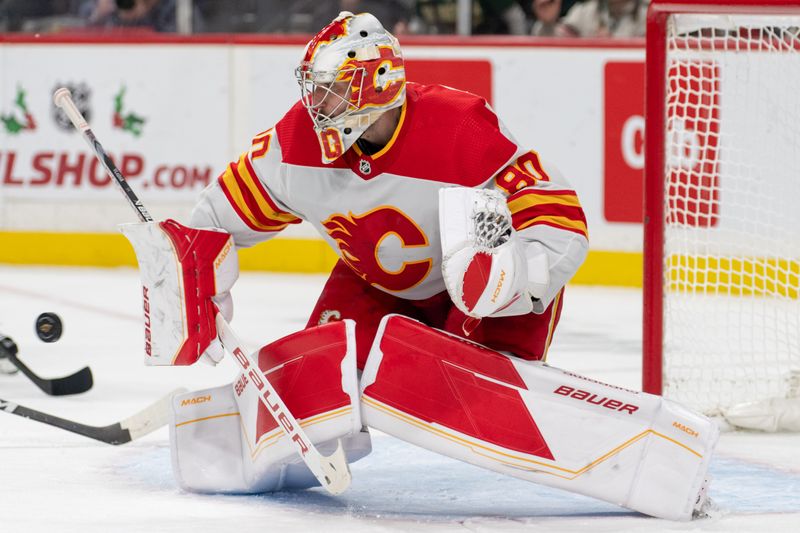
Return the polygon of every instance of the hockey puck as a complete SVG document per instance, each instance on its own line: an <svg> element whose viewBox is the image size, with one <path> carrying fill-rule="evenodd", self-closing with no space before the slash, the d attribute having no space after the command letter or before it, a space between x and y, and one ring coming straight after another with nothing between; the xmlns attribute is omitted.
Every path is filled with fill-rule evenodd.
<svg viewBox="0 0 800 533"><path fill-rule="evenodd" d="M36 321L35 327L36 333L39 339L44 342L49 343L55 342L60 339L63 329L62 321L56 313L46 312L39 315Z"/></svg>

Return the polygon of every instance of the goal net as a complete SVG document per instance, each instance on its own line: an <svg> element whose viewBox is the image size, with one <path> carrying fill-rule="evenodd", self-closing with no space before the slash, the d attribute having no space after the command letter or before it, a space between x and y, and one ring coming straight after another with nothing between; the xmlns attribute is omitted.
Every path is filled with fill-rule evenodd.
<svg viewBox="0 0 800 533"><path fill-rule="evenodd" d="M767 15L747 14L739 2L731 14L714 2L708 13L695 3L691 12L662 14L655 31L652 12L648 32L648 70L658 64L658 72L648 71L648 99L658 95L662 103L648 107L647 135L659 138L648 146L647 156L659 160L647 169L646 258L646 320L661 324L645 324L645 387L710 415L744 414L756 420L741 425L770 429L783 414L772 412L784 399L800 397L800 9ZM752 13L764 12L761 2Z"/></svg>

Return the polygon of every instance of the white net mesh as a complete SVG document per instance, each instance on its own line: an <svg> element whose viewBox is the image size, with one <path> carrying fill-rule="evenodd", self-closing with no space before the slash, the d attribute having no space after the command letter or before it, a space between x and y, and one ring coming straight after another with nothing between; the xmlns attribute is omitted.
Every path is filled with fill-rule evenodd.
<svg viewBox="0 0 800 533"><path fill-rule="evenodd" d="M670 18L667 35L667 101L664 278L664 395L712 415L739 403L796 395L800 369L800 117L800 17L681 15Z"/></svg>

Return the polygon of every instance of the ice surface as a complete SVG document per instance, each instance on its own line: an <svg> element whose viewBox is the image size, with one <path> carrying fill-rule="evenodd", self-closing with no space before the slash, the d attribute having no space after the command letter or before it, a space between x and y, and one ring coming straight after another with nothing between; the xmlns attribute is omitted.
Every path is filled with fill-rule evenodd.
<svg viewBox="0 0 800 533"><path fill-rule="evenodd" d="M800 436L788 434L724 433L712 466L713 481L710 493L721 509L720 516L687 524L652 519L602 502L510 478L448 459L378 433L373 440L374 453L352 466L354 484L344 495L333 498L320 489L255 496L204 496L180 492L172 477L166 428L125 446L114 447L0 412L0 533L75 532L212 532L340 531L344 532L459 531L716 531L800 531ZM47 397L24 377L0 375L0 398L94 425L104 425L127 417L178 386L200 389L229 382L236 372L232 364L171 368L144 367L138 273L131 269L40 268L0 266L0 332L15 338L22 358L34 371L46 377L62 376L90 364L96 381L92 391L73 397ZM639 389L641 361L641 290L569 287L562 320L547 361L553 365L625 387ZM301 328L324 282L324 277L244 273L234 289L236 330L252 348ZM61 341L46 345L36 338L33 327L36 316L43 311L57 312L65 323Z"/></svg>

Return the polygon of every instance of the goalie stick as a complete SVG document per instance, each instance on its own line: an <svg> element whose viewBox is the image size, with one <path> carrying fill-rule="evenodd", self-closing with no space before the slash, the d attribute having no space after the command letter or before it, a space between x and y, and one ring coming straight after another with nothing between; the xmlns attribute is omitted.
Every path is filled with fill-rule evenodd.
<svg viewBox="0 0 800 533"><path fill-rule="evenodd" d="M173 395L184 391L187 389L176 389L166 396L137 413L118 422L105 426L93 426L62 418L14 403L0 398L0 410L78 434L93 439L113 445L124 444L148 434L165 425L168 421L169 404Z"/></svg>
<svg viewBox="0 0 800 533"><path fill-rule="evenodd" d="M88 391L93 385L93 378L89 366L85 367L70 375L51 379L40 377L31 370L17 357L18 349L16 343L9 337L0 334L0 359L6 359L25 375L39 388L48 395L59 396L76 394Z"/></svg>
<svg viewBox="0 0 800 533"><path fill-rule="evenodd" d="M323 456L310 440L296 419L288 409L259 366L252 353L243 346L220 312L216 316L216 324L222 344L243 372L254 375L261 384L259 388L259 399L286 435L312 473L324 488L332 494L340 494L350 486L351 478L348 464L340 440L336 450L330 456ZM66 88L60 88L54 92L54 101L57 106L63 109L75 128L79 131L96 156L120 188L131 206L137 211L139 218L142 222L154 222L149 213L95 136L85 119L72 100L70 91Z"/></svg>

